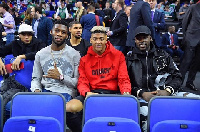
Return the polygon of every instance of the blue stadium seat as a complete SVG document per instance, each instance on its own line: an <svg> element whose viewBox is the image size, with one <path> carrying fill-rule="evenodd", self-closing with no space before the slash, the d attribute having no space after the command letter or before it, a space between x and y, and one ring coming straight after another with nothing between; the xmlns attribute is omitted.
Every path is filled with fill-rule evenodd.
<svg viewBox="0 0 200 132"><path fill-rule="evenodd" d="M152 129L152 132L200 132L200 122L195 121L181 120L165 120L167 121L162 121L155 124Z"/></svg>
<svg viewBox="0 0 200 132"><path fill-rule="evenodd" d="M83 131L84 132L141 132L141 130L138 124L139 123L137 123L131 119L124 118L112 117L96 117L98 118L93 118L87 121L84 126Z"/></svg>
<svg viewBox="0 0 200 132"><path fill-rule="evenodd" d="M92 132L103 132L111 128L110 126L103 128L99 129L101 127L95 128L97 123L100 126L105 125L109 123L110 122L112 122L117 125L112 128L117 131L118 131L122 128L124 128L124 124L127 128L131 126L130 124L134 124L135 128L135 130L140 130L139 127L139 102L134 96L124 95L103 94L102 94L100 95L92 95L87 97L84 104L83 117L83 130L84 132L88 132L88 127L93 128L92 130L95 130ZM125 122L129 122L130 123L125 123ZM117 126L120 125L119 127Z"/></svg>
<svg viewBox="0 0 200 132"><path fill-rule="evenodd" d="M65 100L63 96L61 94L57 93L47 92L43 93L36 93L24 92L20 92L22 93L17 93L13 98L11 104L11 118L16 117L24 117L28 116L28 119L31 119L30 116L33 117L32 119L37 121L37 118L33 118L36 116L44 117L51 117L57 120L58 120L61 125L61 128L62 132L64 132L66 123ZM22 121L26 119L26 118L22 119L21 118ZM25 127L27 124L27 122L25 122Z"/></svg>
<svg viewBox="0 0 200 132"><path fill-rule="evenodd" d="M169 97L156 97L150 100L152 101L149 102L148 121L148 132L153 132L152 129L156 130L161 128L161 124L163 129L163 127L168 128L167 130L170 132L189 132L193 128L195 128L199 126L200 118L200 111L199 113L200 105L200 100L199 98L177 97L167 96ZM173 127L174 127L178 128L173 130L175 131L169 131L173 129ZM191 131L193 132L194 132L197 130L195 129ZM157 126L159 128L154 128ZM165 130L161 131L164 132L164 131Z"/></svg>
<svg viewBox="0 0 200 132"><path fill-rule="evenodd" d="M27 131L34 132L62 132L62 128L60 122L56 119L51 117L33 116L15 116L17 117L13 117L7 120L4 126L3 131L4 132L29 132Z"/></svg>

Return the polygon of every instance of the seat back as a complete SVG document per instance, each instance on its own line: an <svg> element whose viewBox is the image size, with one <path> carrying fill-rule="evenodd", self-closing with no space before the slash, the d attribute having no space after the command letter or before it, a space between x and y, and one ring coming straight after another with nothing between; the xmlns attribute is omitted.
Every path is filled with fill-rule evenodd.
<svg viewBox="0 0 200 132"><path fill-rule="evenodd" d="M162 121L155 124L152 129L152 132L200 132L200 122L193 121L183 120L165 120L167 121Z"/></svg>
<svg viewBox="0 0 200 132"><path fill-rule="evenodd" d="M63 132L60 122L56 119L51 117L35 116L15 116L17 117L13 117L7 120L4 126L3 131L4 132L37 132Z"/></svg>
<svg viewBox="0 0 200 132"><path fill-rule="evenodd" d="M139 124L139 103L137 99L133 96L129 95L121 95L105 94L101 94L99 95L92 95L87 97L84 103L83 118L83 125L90 119L98 117L115 117L131 119Z"/></svg>
<svg viewBox="0 0 200 132"><path fill-rule="evenodd" d="M13 98L11 104L11 117L22 116L37 116L52 117L56 119L61 123L62 129L64 131L65 131L66 119L65 104L65 100L63 96L61 94L57 93L48 92L40 93L20 92L22 93L17 93Z"/></svg>
<svg viewBox="0 0 200 132"><path fill-rule="evenodd" d="M83 128L83 132L141 132L139 124L131 119L124 118L112 117L96 117L98 118L93 118L87 121L84 126Z"/></svg>
<svg viewBox="0 0 200 132"><path fill-rule="evenodd" d="M159 97L153 97L149 103L148 109L148 132L152 132L152 129L155 124L162 121L169 120L181 120L196 121L200 121L200 111L199 113L200 105L200 99L198 98L178 97L166 96L162 96L164 97L159 96Z"/></svg>

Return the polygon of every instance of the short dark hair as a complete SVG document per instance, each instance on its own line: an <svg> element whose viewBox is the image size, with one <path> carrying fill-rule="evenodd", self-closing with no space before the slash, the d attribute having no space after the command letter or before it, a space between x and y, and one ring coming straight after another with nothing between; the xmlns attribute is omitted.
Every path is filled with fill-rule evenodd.
<svg viewBox="0 0 200 132"><path fill-rule="evenodd" d="M76 24L81 24L81 23L77 21L73 21L69 23L69 26L71 29L73 25Z"/></svg>
<svg viewBox="0 0 200 132"><path fill-rule="evenodd" d="M67 33L68 31L68 23L67 23L63 20L58 20L54 22L54 26L53 27L57 24L59 24L63 25L67 27Z"/></svg>
<svg viewBox="0 0 200 132"><path fill-rule="evenodd" d="M90 11L96 10L94 9L96 8L92 5L88 5L87 9Z"/></svg>
<svg viewBox="0 0 200 132"><path fill-rule="evenodd" d="M124 8L124 0L118 0L118 4L123 8Z"/></svg>
<svg viewBox="0 0 200 132"><path fill-rule="evenodd" d="M38 6L35 6L35 12L37 12L38 10L39 14L42 14L42 8Z"/></svg>
<svg viewBox="0 0 200 132"><path fill-rule="evenodd" d="M5 3L1 3L3 4L0 4L0 7L3 7L7 12L9 10L9 6Z"/></svg>

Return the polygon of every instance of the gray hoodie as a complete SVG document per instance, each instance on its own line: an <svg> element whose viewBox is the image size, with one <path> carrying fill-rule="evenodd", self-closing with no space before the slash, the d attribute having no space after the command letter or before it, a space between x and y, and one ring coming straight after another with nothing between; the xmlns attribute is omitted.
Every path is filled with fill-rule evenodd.
<svg viewBox="0 0 200 132"><path fill-rule="evenodd" d="M52 51L52 54L51 51L51 46L48 46L44 48L38 52L37 53L35 57L34 65L33 69L31 86L31 90L33 93L36 89L40 89L42 92L42 88L44 88L53 92L63 93L67 93L70 94L73 98L76 94L76 92L78 77L78 70L79 62L81 57L78 51L67 45L66 45L64 49L60 51ZM56 62L56 65L60 74L64 75L64 80L62 81L54 79L48 78L43 77L43 75L47 75L48 70L50 69L54 69L54 62Z"/></svg>

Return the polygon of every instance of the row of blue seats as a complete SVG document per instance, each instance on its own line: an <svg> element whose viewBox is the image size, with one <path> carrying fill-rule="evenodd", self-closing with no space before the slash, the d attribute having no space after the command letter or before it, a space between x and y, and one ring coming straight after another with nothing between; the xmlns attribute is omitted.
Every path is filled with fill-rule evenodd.
<svg viewBox="0 0 200 132"><path fill-rule="evenodd" d="M53 93L19 93L14 96L12 100L11 111L11 118L7 120L3 128L3 132L14 132L12 131L23 132L29 130L29 131L40 132L46 131L51 132L65 132L65 127L66 121L65 100L63 96L57 93ZM87 97L84 104L83 117L83 132L141 132L140 126L139 124L140 120L139 116L140 112L140 105L138 100L134 96L128 95L92 95ZM198 98L163 97L155 97L149 102L148 119L148 132L200 132L200 114L199 110L200 104L200 99ZM1 122L2 125L2 119Z"/></svg>

